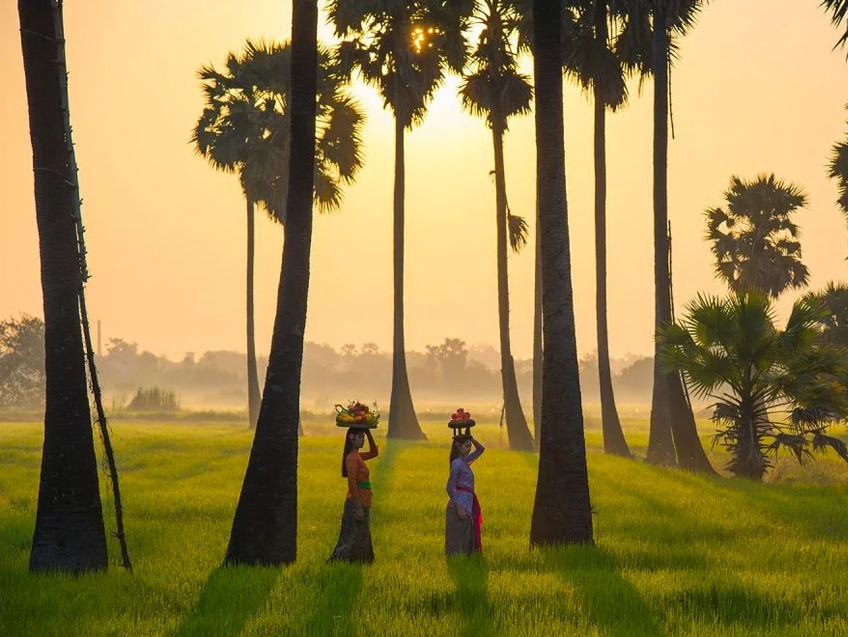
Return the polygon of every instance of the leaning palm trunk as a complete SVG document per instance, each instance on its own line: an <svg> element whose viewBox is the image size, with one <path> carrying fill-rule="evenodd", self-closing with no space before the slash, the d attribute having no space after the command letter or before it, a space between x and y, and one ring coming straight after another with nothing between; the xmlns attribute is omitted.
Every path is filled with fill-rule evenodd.
<svg viewBox="0 0 848 637"><path fill-rule="evenodd" d="M608 453L625 457L632 457L623 433L616 407L612 384L609 355L607 313L606 254L606 165L605 142L605 121L606 107L596 87L594 105L595 110L594 135L595 182L595 237L596 259L596 309L599 381L604 449ZM598 12L603 30L597 36L606 42L606 11Z"/></svg>
<svg viewBox="0 0 848 637"><path fill-rule="evenodd" d="M246 302L247 356L248 411L250 429L255 428L259 413L261 398L259 388L255 346L254 309L254 286L255 252L254 246L255 224L255 204L251 197L247 195L247 269Z"/></svg>
<svg viewBox="0 0 848 637"><path fill-rule="evenodd" d="M544 346L542 420L538 479L531 525L531 544L593 543L593 537L577 357L571 276L566 196L561 71L561 3L548 0L533 0L534 68L536 94L537 197L540 223L539 237L541 241L544 302L543 334Z"/></svg>
<svg viewBox="0 0 848 637"><path fill-rule="evenodd" d="M394 224L393 233L394 319L392 386L390 399L388 437L416 440L427 439L420 428L411 395L405 355L404 320L404 236L405 210L404 121L401 115L404 112L400 106L395 118L395 174L393 212ZM398 104L401 104L401 90L398 88Z"/></svg>
<svg viewBox="0 0 848 637"><path fill-rule="evenodd" d="M75 180L65 128L62 75L67 71L61 57L57 64L57 44L60 40L61 6L48 0L18 0L34 169L36 213L39 238L45 331L46 396L43 451L37 511L29 567L31 571L62 571L77 572L107 568L107 554L88 398L78 299L81 277L75 221Z"/></svg>
<svg viewBox="0 0 848 637"><path fill-rule="evenodd" d="M226 563L275 565L295 561L297 545L297 466L300 387L308 292L312 228L312 210L315 145L317 52L317 0L294 0L292 23L292 102L289 183L283 259L268 369L254 441L234 520L226 558Z"/></svg>
<svg viewBox="0 0 848 637"><path fill-rule="evenodd" d="M521 405L511 348L509 325L509 300L507 258L507 211L503 146L504 128L496 122L492 127L495 164L497 238L496 244L497 256L497 283L502 386L508 438L511 450L533 451L534 446Z"/></svg>
<svg viewBox="0 0 848 637"><path fill-rule="evenodd" d="M669 49L666 14L663 2L658 2L656 10L653 33L653 63L655 78L654 104L654 230L655 312L655 328L659 328L671 321L671 297L669 251L667 230L668 216L667 188L668 106L668 81ZM660 342L655 340L654 378L648 452L648 461L658 464L672 465L676 462L681 468L698 472L714 473L698 436L694 416L683 389L680 376L677 372L667 373L660 366Z"/></svg>

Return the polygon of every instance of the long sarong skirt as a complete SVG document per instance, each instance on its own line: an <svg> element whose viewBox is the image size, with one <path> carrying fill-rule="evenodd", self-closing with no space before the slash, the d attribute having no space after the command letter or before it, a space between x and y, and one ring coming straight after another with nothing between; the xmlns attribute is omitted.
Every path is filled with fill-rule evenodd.
<svg viewBox="0 0 848 637"><path fill-rule="evenodd" d="M467 555L482 550L477 542L475 530L475 521L472 515L467 515L464 520L459 517L456 506L452 501L447 504L446 512L445 533L445 549L446 555L463 554Z"/></svg>
<svg viewBox="0 0 848 637"><path fill-rule="evenodd" d="M360 521L356 519L356 504L351 500L347 499L344 505L340 533L337 545L328 561L340 561L366 563L371 563L374 559L374 555L370 530L370 507L363 507L364 519Z"/></svg>

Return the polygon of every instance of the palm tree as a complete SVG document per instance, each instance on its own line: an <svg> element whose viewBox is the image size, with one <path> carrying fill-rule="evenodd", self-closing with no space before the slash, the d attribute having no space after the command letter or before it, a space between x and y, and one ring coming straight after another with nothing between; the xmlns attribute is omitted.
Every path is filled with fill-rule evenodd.
<svg viewBox="0 0 848 637"><path fill-rule="evenodd" d="M675 38L683 35L692 27L706 0L633 0L626 5L623 31L616 46L627 67L644 75L654 74L654 131L653 162L655 309L655 330L672 321L669 253L667 180L668 164L669 71L676 50ZM660 362L660 345L655 343L654 379L648 452L648 460L658 464L677 464L685 469L696 472L714 473L698 436L695 420L679 374L662 369ZM650 42L650 55L646 54Z"/></svg>
<svg viewBox="0 0 848 637"><path fill-rule="evenodd" d="M759 291L735 293L726 300L700 296L688 306L685 319L660 329L662 365L682 371L695 391L716 401L713 419L719 427L714 440L730 449L729 470L736 475L760 480L771 464L766 454L786 445L801 460L811 443L814 448L834 447L847 462L845 443L823 434L827 424L844 418L848 412L848 391L843 383L833 381L846 375L846 350L827 344L818 326L827 314L826 305L808 296L795 303L785 330L780 331L774 328L774 312L768 297ZM787 406L791 411L790 426L769 420L768 410Z"/></svg>
<svg viewBox="0 0 848 637"><path fill-rule="evenodd" d="M828 176L836 180L838 185L839 193L837 204L848 222L848 134L846 134L845 139L835 144L833 148L833 155L829 167Z"/></svg>
<svg viewBox="0 0 848 637"><path fill-rule="evenodd" d="M313 194L315 175L318 56L317 35L317 0L293 0L291 53L291 134L288 140L290 157L286 203L285 243L270 354L262 402L253 445L234 520L226 557L226 563L274 565L293 562L296 558L297 538L297 470L300 387L309 280L309 262L311 247Z"/></svg>
<svg viewBox="0 0 848 637"><path fill-rule="evenodd" d="M223 74L210 66L203 66L197 74L202 83L206 104L191 139L196 151L218 170L237 173L245 196L247 212L247 367L249 423L254 428L259 414L260 395L256 361L254 327L254 207L258 203L273 221L284 222L288 176L288 144L291 47L288 43L270 44L248 40L241 54L229 53ZM327 52L319 48L318 100L318 133L315 185L315 202L321 212L338 209L341 201L340 183L351 183L362 164L360 133L364 117L357 103L347 94Z"/></svg>
<svg viewBox="0 0 848 637"><path fill-rule="evenodd" d="M822 0L821 5L825 10L832 13L831 21L835 27L840 28L845 22L845 33L839 39L834 48L844 46L848 41L848 0ZM848 56L848 51L845 55Z"/></svg>
<svg viewBox="0 0 848 637"><path fill-rule="evenodd" d="M405 353L404 322L404 234L405 212L404 133L423 121L429 100L449 69L460 73L465 61L464 32L475 0L379 0L331 0L328 9L337 36L343 40L338 49L339 61L349 76L356 71L365 82L377 88L386 106L392 110L395 120L395 158L393 212L393 364L388 436L393 438L424 439L414 408L409 385Z"/></svg>
<svg viewBox="0 0 848 637"><path fill-rule="evenodd" d="M824 339L830 344L848 349L848 284L841 282L829 282L822 291L808 293L808 297L813 301L823 304L827 311L820 321L820 325L823 332Z"/></svg>
<svg viewBox="0 0 848 637"><path fill-rule="evenodd" d="M36 213L40 249L45 331L44 335L46 390L43 450L37 511L29 567L31 571L64 571L75 572L106 569L107 553L88 398L78 293L82 285L77 236L77 205L76 174L71 141L65 117L68 107L61 6L47 0L19 0L18 4L34 168Z"/></svg>
<svg viewBox="0 0 848 637"><path fill-rule="evenodd" d="M731 177L729 189L724 193L726 208L711 208L706 211L707 225L707 239L712 243L711 248L716 260L715 272L736 293L757 290L775 299L788 288L804 288L809 280L809 271L801 261L800 228L790 219L794 212L806 205L806 196L799 187L779 181L772 175L760 175L755 181L747 182L736 176Z"/></svg>
<svg viewBox="0 0 848 637"><path fill-rule="evenodd" d="M614 111L626 103L627 93L624 64L611 44L617 39L621 21L608 0L584 0L568 13L572 18L565 23L569 28L563 41L564 70L592 94L594 101L595 234L596 262L596 317L598 348L598 364L604 446L606 452L625 457L631 457L616 409L610 369L607 317L606 258L606 178L605 117L607 109ZM611 24L615 32L609 34Z"/></svg>
<svg viewBox="0 0 848 637"><path fill-rule="evenodd" d="M476 19L481 27L477 46L469 57L469 67L459 91L463 106L473 114L484 118L492 132L494 152L496 195L497 270L502 390L509 442L512 449L529 451L533 449L533 443L521 405L511 348L509 328L509 299L507 257L507 241L517 251L526 241L524 220L509 213L506 194L503 143L509 117L529 112L532 98L532 90L527 77L517 71L516 60L511 41L516 31L518 17L502 0L484 0Z"/></svg>
<svg viewBox="0 0 848 637"><path fill-rule="evenodd" d="M543 335L544 346L543 391L539 470L531 528L531 544L593 543L593 536L576 344L565 179L563 117L561 27L561 2L549 0L533 0L533 34L537 163L537 194L544 302Z"/></svg>

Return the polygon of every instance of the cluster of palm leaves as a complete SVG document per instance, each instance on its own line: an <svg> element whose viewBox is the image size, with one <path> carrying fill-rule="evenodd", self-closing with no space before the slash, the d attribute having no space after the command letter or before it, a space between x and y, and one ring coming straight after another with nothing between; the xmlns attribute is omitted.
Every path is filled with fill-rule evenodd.
<svg viewBox="0 0 848 637"><path fill-rule="evenodd" d="M771 464L767 454L788 446L800 461L812 449L832 447L848 462L844 443L823 433L828 424L845 419L848 414L848 350L827 341L820 326L830 313L827 305L815 296L806 296L796 302L783 330L775 328L775 313L770 299L759 291L745 291L722 299L710 296L699 296L689 304L684 317L662 329L658 337L663 346L662 363L669 369L682 371L690 386L698 396L715 400L713 418L719 428L713 440L730 450L729 471L740 476L761 479ZM783 419L773 418L782 413Z"/></svg>

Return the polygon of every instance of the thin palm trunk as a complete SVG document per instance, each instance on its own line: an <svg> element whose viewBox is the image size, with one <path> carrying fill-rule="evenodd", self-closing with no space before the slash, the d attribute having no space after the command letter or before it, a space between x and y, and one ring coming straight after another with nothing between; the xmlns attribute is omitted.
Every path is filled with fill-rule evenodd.
<svg viewBox="0 0 848 637"><path fill-rule="evenodd" d="M254 309L254 286L255 252L254 246L255 224L255 205L253 199L247 196L247 280L246 284L247 340L247 371L249 427L254 430L258 419L261 398L259 387L255 346Z"/></svg>
<svg viewBox="0 0 848 637"><path fill-rule="evenodd" d="M671 319L670 303L667 231L667 138L668 96L667 91L668 39L665 10L660 1L655 10L653 33L654 104L653 191L654 213L654 265L655 287L655 330ZM672 466L676 460L671 430L670 387L669 383L670 375L661 370L659 352L660 344L655 340L655 348L651 418L647 454L648 462Z"/></svg>
<svg viewBox="0 0 848 637"><path fill-rule="evenodd" d="M405 211L404 205L405 189L404 144L404 126L401 114L395 114L395 171L393 213L394 226L393 230L394 320L392 384L389 413L389 425L387 435L392 438L417 440L426 439L421 429L415 412L410 389L405 354L404 321L404 233ZM398 107L403 114L401 92L398 88Z"/></svg>
<svg viewBox="0 0 848 637"><path fill-rule="evenodd" d="M511 352L509 317L509 298L507 256L507 209L503 147L504 130L500 124L495 123L492 128L495 165L497 242L496 240L498 305L502 387L508 437L511 450L531 451L534 446L522 408L517 383L514 362Z"/></svg>
<svg viewBox="0 0 848 637"><path fill-rule="evenodd" d="M75 221L75 189L67 185L75 183L69 150L66 144L62 92L62 74L66 73L65 65L57 62L57 43L60 38L61 8L48 0L19 0L18 4L32 146L44 311L46 395L43 450L37 511L29 567L31 571L62 571L77 572L107 568L107 553L87 390L78 296L81 278Z"/></svg>
<svg viewBox="0 0 848 637"><path fill-rule="evenodd" d="M616 407L611 377L608 338L607 308L606 253L606 176L605 121L606 107L596 86L594 96L594 110L595 215L596 281L596 312L599 380L604 448L607 453L627 457L632 456L624 436ZM602 42L607 41L606 2L603 2L595 14L596 37Z"/></svg>
<svg viewBox="0 0 848 637"><path fill-rule="evenodd" d="M534 66L536 93L537 197L540 221L544 307L543 331L544 349L542 424L538 478L531 527L531 544L593 543L593 535L578 368L570 262L564 155L561 32L561 3L548 0L533 0Z"/></svg>
<svg viewBox="0 0 848 637"><path fill-rule="evenodd" d="M533 369L532 374L533 392L532 397L533 405L534 441L537 449L540 441L542 414L542 376L543 358L542 335L542 317L543 313L542 300L541 242L539 228L539 219L537 206L536 224L534 288L533 352Z"/></svg>
<svg viewBox="0 0 848 637"><path fill-rule="evenodd" d="M655 315L655 329L672 320L668 230L667 172L668 166L668 85L669 47L665 7L659 1L655 14L653 34L653 63L655 79L654 103L654 200L655 292L656 296ZM682 468L696 472L715 473L706 456L699 438L693 413L685 394L679 372L665 373L660 364L660 342L655 339L654 380L648 451L647 455L650 462L667 465L677 464Z"/></svg>
<svg viewBox="0 0 848 637"><path fill-rule="evenodd" d="M258 422L248 465L234 520L226 558L226 563L275 565L295 561L297 545L297 470L299 407L304 334L306 323L312 229L315 145L317 56L317 0L294 0L292 23L292 97L289 184L283 258L269 362Z"/></svg>

